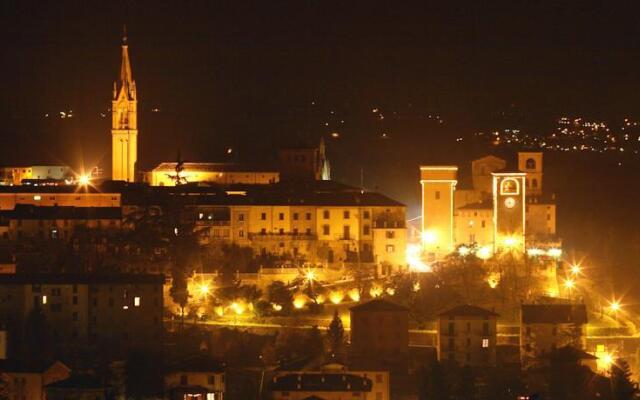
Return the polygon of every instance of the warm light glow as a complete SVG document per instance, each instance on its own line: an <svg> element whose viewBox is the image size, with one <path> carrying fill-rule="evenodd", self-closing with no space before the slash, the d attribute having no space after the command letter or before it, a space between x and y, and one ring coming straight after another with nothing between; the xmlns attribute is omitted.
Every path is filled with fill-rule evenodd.
<svg viewBox="0 0 640 400"><path fill-rule="evenodd" d="M492 250L490 246L483 246L476 251L476 256L481 259L486 260L492 257Z"/></svg>
<svg viewBox="0 0 640 400"><path fill-rule="evenodd" d="M246 308L244 304L240 302L233 302L230 306L231 309L238 315L240 315L244 313L245 309Z"/></svg>
<svg viewBox="0 0 640 400"><path fill-rule="evenodd" d="M360 300L360 293L358 289L356 288L352 288L354 289L349 290L347 294L351 300L356 302Z"/></svg>
<svg viewBox="0 0 640 400"><path fill-rule="evenodd" d="M610 305L609 307L612 312L618 312L621 308L621 304L617 301L614 300Z"/></svg>
<svg viewBox="0 0 640 400"><path fill-rule="evenodd" d="M274 303L272 303L272 307L274 311L281 311L283 307L282 306L282 305Z"/></svg>
<svg viewBox="0 0 640 400"><path fill-rule="evenodd" d="M409 267L412 272L430 272L432 271L431 267L422 260L421 253L422 250L420 245L415 244L408 244L406 248L406 261Z"/></svg>
<svg viewBox="0 0 640 400"><path fill-rule="evenodd" d="M218 306L214 308L214 312L220 317L222 317L224 314L224 308L222 306Z"/></svg>
<svg viewBox="0 0 640 400"><path fill-rule="evenodd" d="M605 352L604 354L601 354L598 361L603 369L609 369L611 365L612 365L614 361L613 356L609 353Z"/></svg>
<svg viewBox="0 0 640 400"><path fill-rule="evenodd" d="M86 174L83 174L78 177L78 182L79 184L84 186L89 185L90 181L90 176Z"/></svg>
<svg viewBox="0 0 640 400"><path fill-rule="evenodd" d="M568 289L573 289L575 286L575 281L571 279L567 279L566 281L565 279L564 286Z"/></svg>
<svg viewBox="0 0 640 400"><path fill-rule="evenodd" d="M416 292L420 290L421 288L420 282L416 282L414 283L412 288L414 292Z"/></svg>
<svg viewBox="0 0 640 400"><path fill-rule="evenodd" d="M344 293L341 291L332 291L329 295L329 297L330 301L334 304L338 304L341 303L344 297Z"/></svg>
<svg viewBox="0 0 640 400"><path fill-rule="evenodd" d="M471 253L471 249L469 247L465 246L460 246L458 249L458 254L463 257L468 255Z"/></svg>
<svg viewBox="0 0 640 400"><path fill-rule="evenodd" d="M571 264L570 270L573 275L578 275L581 271L581 267L579 265L575 264L573 264L572 266Z"/></svg>
<svg viewBox="0 0 640 400"><path fill-rule="evenodd" d="M395 293L395 289L391 287L389 287L385 290L388 295L393 296Z"/></svg>
<svg viewBox="0 0 640 400"><path fill-rule="evenodd" d="M210 288L208 284L207 283L203 283L198 286L198 291L202 297L206 297L210 292Z"/></svg>
<svg viewBox="0 0 640 400"><path fill-rule="evenodd" d="M421 237L423 244L427 245L431 245L436 243L438 239L437 231L433 230L426 230L428 231L424 231L421 233Z"/></svg>
<svg viewBox="0 0 640 400"><path fill-rule="evenodd" d="M520 242L520 241L517 237L513 236L507 236L503 238L502 242L505 247L510 249L518 246Z"/></svg>
<svg viewBox="0 0 640 400"><path fill-rule="evenodd" d="M382 295L383 291L382 287L378 286L372 286L369 292L369 294L373 297L378 297Z"/></svg>
<svg viewBox="0 0 640 400"><path fill-rule="evenodd" d="M304 273L305 278L308 283L312 283L315 279L316 281L316 275L314 271L310 269Z"/></svg>
<svg viewBox="0 0 640 400"><path fill-rule="evenodd" d="M552 256L550 257L558 258L562 256L562 249L556 248L552 248L547 251L547 255Z"/></svg>
<svg viewBox="0 0 640 400"><path fill-rule="evenodd" d="M326 300L325 296L321 294L316 297L316 303L319 304L323 304Z"/></svg>
<svg viewBox="0 0 640 400"><path fill-rule="evenodd" d="M527 254L532 257L536 256L540 256L545 254L546 253L544 250L537 248L531 248L527 249Z"/></svg>
<svg viewBox="0 0 640 400"><path fill-rule="evenodd" d="M488 279L487 277L487 282L490 287L490 288L495 289L498 285L500 281L500 276L498 273L492 272L494 273L490 273Z"/></svg>
<svg viewBox="0 0 640 400"><path fill-rule="evenodd" d="M302 295L299 295L294 298L293 303L294 308L299 309L303 308L305 305L307 301L307 300L306 296Z"/></svg>
<svg viewBox="0 0 640 400"><path fill-rule="evenodd" d="M550 297L556 297L559 295L558 290L554 287L549 287L546 292L546 294Z"/></svg>

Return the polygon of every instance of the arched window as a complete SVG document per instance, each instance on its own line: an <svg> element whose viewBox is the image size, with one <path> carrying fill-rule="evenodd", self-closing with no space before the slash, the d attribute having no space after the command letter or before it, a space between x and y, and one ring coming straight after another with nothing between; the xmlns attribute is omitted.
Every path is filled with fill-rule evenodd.
<svg viewBox="0 0 640 400"><path fill-rule="evenodd" d="M519 183L516 179L512 178L506 178L501 182L500 187L500 194L503 195L518 195L519 193L520 188L519 187Z"/></svg>
<svg viewBox="0 0 640 400"><path fill-rule="evenodd" d="M533 178L531 184L532 182L532 188L536 188L538 187L538 183L537 179Z"/></svg>
<svg viewBox="0 0 640 400"><path fill-rule="evenodd" d="M526 160L525 167L527 169L536 169L536 162L534 159L530 158Z"/></svg>

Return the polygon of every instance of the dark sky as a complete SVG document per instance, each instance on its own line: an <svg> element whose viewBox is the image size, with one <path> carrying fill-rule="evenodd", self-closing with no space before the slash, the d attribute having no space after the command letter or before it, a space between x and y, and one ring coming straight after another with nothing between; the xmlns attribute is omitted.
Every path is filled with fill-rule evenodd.
<svg viewBox="0 0 640 400"><path fill-rule="evenodd" d="M540 130L561 115L586 115L593 118L616 118L635 114L640 86L640 13L628 3L573 1L366 2L352 1L238 1L22 2L3 1L3 51L0 108L4 146L0 149L1 164L61 162L76 166L100 164L108 171L110 162L110 119L99 116L109 108L112 83L118 72L122 25L127 23L133 71L138 86L140 105L140 166L148 168L161 161L175 159L178 147L186 159L222 161L229 146L242 161L270 161L278 144L339 132L341 137L328 143L336 178L357 184L362 170L366 187L381 189L409 203L414 200L405 194L417 191L413 174L405 180L396 178L400 171L417 171L418 163L449 160L467 156L451 146L454 138L499 125L519 124ZM58 112L73 110L73 119L59 119Z"/></svg>

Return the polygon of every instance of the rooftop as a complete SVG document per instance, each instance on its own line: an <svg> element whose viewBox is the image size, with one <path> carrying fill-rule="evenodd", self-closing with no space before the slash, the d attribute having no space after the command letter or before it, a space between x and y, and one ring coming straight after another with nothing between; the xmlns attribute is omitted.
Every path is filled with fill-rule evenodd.
<svg viewBox="0 0 640 400"><path fill-rule="evenodd" d="M490 199L485 201L467 204L461 207L457 208L457 210L493 210L493 203Z"/></svg>
<svg viewBox="0 0 640 400"><path fill-rule="evenodd" d="M183 165L184 171L194 171L217 172L255 172L274 173L278 171L276 169L242 164L218 162L184 162ZM151 172L168 172L175 173L176 162L163 162L156 166Z"/></svg>
<svg viewBox="0 0 640 400"><path fill-rule="evenodd" d="M13 210L8 210L0 212L0 216L8 219L31 220L93 220L97 219L104 220L120 220L122 217L122 209L119 207L84 207L62 206L39 206L27 204L17 204Z"/></svg>
<svg viewBox="0 0 640 400"><path fill-rule="evenodd" d="M579 324L586 324L588 321L586 307L584 304L522 304L521 310L522 323L531 324L537 323L544 324L568 323Z"/></svg>
<svg viewBox="0 0 640 400"><path fill-rule="evenodd" d="M55 274L49 273L18 273L16 274L0 274L0 285L17 284L155 284L162 285L165 281L164 275L156 274L120 274L70 273Z"/></svg>
<svg viewBox="0 0 640 400"><path fill-rule="evenodd" d="M102 383L99 379L94 376L85 374L79 374L77 375L73 375L69 378L51 383L45 386L48 389L103 389L107 386Z"/></svg>
<svg viewBox="0 0 640 400"><path fill-rule="evenodd" d="M350 308L351 311L397 311L406 312L409 310L405 307L382 299L375 299L362 304L360 304Z"/></svg>
<svg viewBox="0 0 640 400"><path fill-rule="evenodd" d="M459 305L437 315L442 316L460 316L483 317L497 317L500 315L492 311L483 308L471 305Z"/></svg>
<svg viewBox="0 0 640 400"><path fill-rule="evenodd" d="M224 364L213 358L205 354L195 354L178 359L168 363L167 367L167 371L176 372L224 372Z"/></svg>

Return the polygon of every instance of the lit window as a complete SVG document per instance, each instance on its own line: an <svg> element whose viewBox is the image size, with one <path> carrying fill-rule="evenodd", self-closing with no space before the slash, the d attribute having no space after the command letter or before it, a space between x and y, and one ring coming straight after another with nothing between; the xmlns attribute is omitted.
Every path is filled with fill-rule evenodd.
<svg viewBox="0 0 640 400"><path fill-rule="evenodd" d="M482 347L484 348L488 348L489 346L489 339L485 339L487 338L483 339L482 340Z"/></svg>
<svg viewBox="0 0 640 400"><path fill-rule="evenodd" d="M141 298L137 296L135 297L134 298L134 305L135 307L139 307L140 305Z"/></svg>
<svg viewBox="0 0 640 400"><path fill-rule="evenodd" d="M47 297L48 296L44 295L42 297L42 304L47 304Z"/></svg>
<svg viewBox="0 0 640 400"><path fill-rule="evenodd" d="M503 195L507 195L511 194L514 195L518 195L520 190L520 186L518 181L516 179L512 178L506 178L501 182L500 189L500 194Z"/></svg>
<svg viewBox="0 0 640 400"><path fill-rule="evenodd" d="M207 393L207 400L216 400L215 397L215 393Z"/></svg>
<svg viewBox="0 0 640 400"><path fill-rule="evenodd" d="M41 200L41 196L39 195L34 195L33 198L35 201L39 201Z"/></svg>

